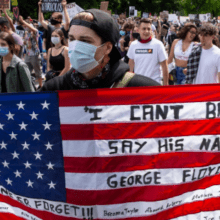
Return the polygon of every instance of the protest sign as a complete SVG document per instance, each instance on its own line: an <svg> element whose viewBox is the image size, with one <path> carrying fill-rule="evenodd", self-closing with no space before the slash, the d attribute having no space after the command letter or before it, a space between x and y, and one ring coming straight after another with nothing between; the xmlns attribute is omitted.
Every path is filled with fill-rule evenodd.
<svg viewBox="0 0 220 220"><path fill-rule="evenodd" d="M12 6L18 6L18 0L12 0L11 2Z"/></svg>
<svg viewBox="0 0 220 220"><path fill-rule="evenodd" d="M62 0L42 0L42 12L62 12L63 10L63 8L61 4Z"/></svg>
<svg viewBox="0 0 220 220"><path fill-rule="evenodd" d="M190 18L186 16L180 16L180 23L182 24L190 20Z"/></svg>
<svg viewBox="0 0 220 220"><path fill-rule="evenodd" d="M141 18L141 11L138 11L137 13L137 17Z"/></svg>
<svg viewBox="0 0 220 220"><path fill-rule="evenodd" d="M208 20L207 14L199 14L199 20L203 22L203 21L207 22Z"/></svg>
<svg viewBox="0 0 220 220"><path fill-rule="evenodd" d="M138 220L142 219L147 220L158 219L204 220L219 219L220 213L220 128L219 124L220 100L220 87L217 83L210 85L203 85L167 87L142 87L136 88L78 90L38 93L0 94L0 115L1 119L0 128L0 159L1 163L0 188L0 219L6 219L48 220L87 219L119 220L127 219Z"/></svg>
<svg viewBox="0 0 220 220"><path fill-rule="evenodd" d="M137 17L138 13L137 9L136 11L135 9L134 17Z"/></svg>
<svg viewBox="0 0 220 220"><path fill-rule="evenodd" d="M130 6L129 9L129 17L131 17L135 16L135 6Z"/></svg>
<svg viewBox="0 0 220 220"><path fill-rule="evenodd" d="M143 12L142 17L145 18L149 18L149 13L145 12Z"/></svg>
<svg viewBox="0 0 220 220"><path fill-rule="evenodd" d="M168 21L177 22L178 22L178 18L176 14L169 14L169 16Z"/></svg>
<svg viewBox="0 0 220 220"><path fill-rule="evenodd" d="M69 3L71 4L67 4L66 6L68 14L69 14L70 20L74 17L76 17L74 16L80 12L84 11L84 9L79 6L75 3ZM64 12L62 12L63 18L64 23L65 21L65 19Z"/></svg>
<svg viewBox="0 0 220 220"><path fill-rule="evenodd" d="M191 20L195 20L197 15L195 14L190 14L188 15L190 19Z"/></svg>
<svg viewBox="0 0 220 220"><path fill-rule="evenodd" d="M0 0L0 6L6 9L9 9L10 11L10 0Z"/></svg>
<svg viewBox="0 0 220 220"><path fill-rule="evenodd" d="M13 7L13 15L16 21L19 21L19 7L17 6L18 7Z"/></svg>

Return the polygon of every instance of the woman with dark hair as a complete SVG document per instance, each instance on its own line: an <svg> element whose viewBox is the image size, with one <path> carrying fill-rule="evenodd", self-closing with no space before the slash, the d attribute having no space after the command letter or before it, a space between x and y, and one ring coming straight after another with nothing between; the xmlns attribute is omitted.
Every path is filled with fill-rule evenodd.
<svg viewBox="0 0 220 220"><path fill-rule="evenodd" d="M1 93L12 92L33 92L35 91L31 81L31 75L27 65L19 58L14 54L15 44L13 37L9 34L5 32L1 32L0 35L0 56L2 56L0 60L0 91Z"/></svg>
<svg viewBox="0 0 220 220"><path fill-rule="evenodd" d="M53 45L53 47L49 49L48 53L49 55L47 61L47 68L46 81L47 81L56 76L61 76L67 72L70 68L71 67L68 55L68 48L65 43L65 38L63 33L61 29L57 29L53 31L51 37L51 41Z"/></svg>
<svg viewBox="0 0 220 220"><path fill-rule="evenodd" d="M172 63L173 62L173 58L175 58L176 72L177 84L185 84L185 75L182 71L187 67L187 63L189 56L191 53L193 46L196 42L197 41L199 41L197 33L197 28L194 24L190 23L188 23L184 25L184 27L178 32L177 36L178 38L173 41L171 49L168 60L168 65Z"/></svg>

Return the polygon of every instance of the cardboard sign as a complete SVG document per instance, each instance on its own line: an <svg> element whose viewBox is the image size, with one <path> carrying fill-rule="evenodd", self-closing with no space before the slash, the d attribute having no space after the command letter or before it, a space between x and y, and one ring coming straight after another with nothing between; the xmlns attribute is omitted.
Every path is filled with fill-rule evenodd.
<svg viewBox="0 0 220 220"><path fill-rule="evenodd" d="M102 1L100 6L100 10L107 11L108 9L109 2L107 1Z"/></svg>
<svg viewBox="0 0 220 220"><path fill-rule="evenodd" d="M130 6L129 9L129 17L134 17L135 15L135 6Z"/></svg>
<svg viewBox="0 0 220 220"><path fill-rule="evenodd" d="M19 9L16 5L16 7L13 7L13 15L16 21L19 21Z"/></svg>
<svg viewBox="0 0 220 220"><path fill-rule="evenodd" d="M61 4L62 0L42 0L42 12L62 12L63 10L63 8Z"/></svg>
<svg viewBox="0 0 220 220"><path fill-rule="evenodd" d="M169 14L169 18L168 21L172 21L174 24L174 21L178 21L178 18L176 14Z"/></svg>
<svg viewBox="0 0 220 220"><path fill-rule="evenodd" d="M10 9L10 0L0 0L0 6L6 9Z"/></svg>
<svg viewBox="0 0 220 220"><path fill-rule="evenodd" d="M207 22L208 20L207 14L199 14L199 20L203 22L203 21Z"/></svg>
<svg viewBox="0 0 220 220"><path fill-rule="evenodd" d="M68 14L69 14L70 19L71 21L73 17L80 12L84 11L84 9L79 6L78 5L74 3L69 3L71 4L67 4L66 6ZM64 12L62 12L63 17L63 21L65 24L65 19Z"/></svg>
<svg viewBox="0 0 220 220"><path fill-rule="evenodd" d="M149 13L145 12L143 12L142 17L144 18L148 18L149 17Z"/></svg>
<svg viewBox="0 0 220 220"><path fill-rule="evenodd" d="M12 0L11 2L12 6L18 6L18 0Z"/></svg>

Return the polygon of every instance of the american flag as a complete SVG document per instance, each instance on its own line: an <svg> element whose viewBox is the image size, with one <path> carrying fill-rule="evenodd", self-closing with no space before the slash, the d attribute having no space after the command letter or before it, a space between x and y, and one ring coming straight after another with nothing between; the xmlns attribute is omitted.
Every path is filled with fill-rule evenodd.
<svg viewBox="0 0 220 220"><path fill-rule="evenodd" d="M9 94L0 95L0 219L101 219L144 219L148 220L175 219L181 220L208 219L220 219L219 187L220 159L219 155L220 147L220 100L219 85L159 87L65 91L42 93L31 93Z"/></svg>

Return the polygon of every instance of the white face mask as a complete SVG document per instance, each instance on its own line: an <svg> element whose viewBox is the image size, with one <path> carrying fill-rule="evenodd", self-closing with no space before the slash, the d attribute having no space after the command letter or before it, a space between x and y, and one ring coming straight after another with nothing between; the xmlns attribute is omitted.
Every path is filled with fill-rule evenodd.
<svg viewBox="0 0 220 220"><path fill-rule="evenodd" d="M59 43L60 43L60 38L58 37L51 37L51 42L55 45Z"/></svg>
<svg viewBox="0 0 220 220"><path fill-rule="evenodd" d="M69 50L68 55L70 59L70 62L73 68L81 73L86 73L98 66L100 61L102 60L104 56L98 61L95 60L95 55L96 51L98 48L103 46L105 44L103 44L99 46L95 46L88 43L83 42L76 40L75 40L69 43Z"/></svg>

